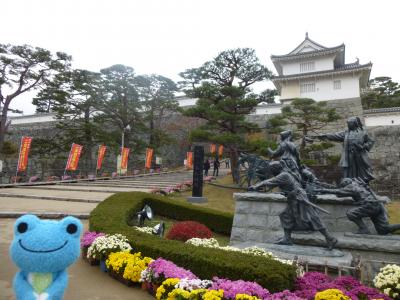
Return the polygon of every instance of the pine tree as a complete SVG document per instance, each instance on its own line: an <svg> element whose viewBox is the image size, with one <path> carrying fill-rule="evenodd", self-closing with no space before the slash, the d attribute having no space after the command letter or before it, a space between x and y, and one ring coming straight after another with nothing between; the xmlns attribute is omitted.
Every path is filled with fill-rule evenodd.
<svg viewBox="0 0 400 300"><path fill-rule="evenodd" d="M237 165L240 148L245 145L245 135L259 130L258 125L248 121L246 117L259 102L259 97L251 92L250 86L257 82L265 80L271 77L271 72L259 62L254 50L249 48L240 48L224 51L212 60L205 63L198 69L192 69L180 74L183 78L191 80L187 83L193 87L186 91L187 95L198 98L197 105L183 112L187 116L200 118L206 121L204 125L191 132L191 139L199 141L207 141L223 145L229 154L233 179L237 182L239 178L237 171Z"/></svg>

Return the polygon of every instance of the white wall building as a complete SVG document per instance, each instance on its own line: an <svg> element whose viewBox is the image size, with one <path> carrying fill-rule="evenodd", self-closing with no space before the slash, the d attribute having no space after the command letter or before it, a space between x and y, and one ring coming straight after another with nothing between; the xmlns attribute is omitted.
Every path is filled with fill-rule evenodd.
<svg viewBox="0 0 400 300"><path fill-rule="evenodd" d="M330 48L321 45L311 40L306 33L305 40L292 51L285 55L272 55L271 59L278 73L272 80L276 87L280 92L282 104L295 98L311 98L317 101L347 99L360 97L360 89L367 86L372 66L372 63L364 64L359 64L358 59L355 63L345 64L345 44Z"/></svg>
<svg viewBox="0 0 400 300"><path fill-rule="evenodd" d="M365 125L368 127L385 126L399 126L400 124L400 107L393 107L389 108L384 108L364 110L364 119Z"/></svg>

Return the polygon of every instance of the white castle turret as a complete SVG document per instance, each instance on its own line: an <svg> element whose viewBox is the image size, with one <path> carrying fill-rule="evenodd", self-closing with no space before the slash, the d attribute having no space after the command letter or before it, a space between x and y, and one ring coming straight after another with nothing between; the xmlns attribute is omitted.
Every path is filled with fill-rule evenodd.
<svg viewBox="0 0 400 300"><path fill-rule="evenodd" d="M345 44L329 48L321 45L310 39L307 33L305 39L292 51L285 55L272 55L271 59L275 67L278 74L272 80L276 87L280 92L280 100L284 103L289 101L294 98L311 98L317 101L332 100L349 99L360 98L360 89L367 87L372 66L372 62L365 64L360 64L358 59L353 63L345 64Z"/></svg>

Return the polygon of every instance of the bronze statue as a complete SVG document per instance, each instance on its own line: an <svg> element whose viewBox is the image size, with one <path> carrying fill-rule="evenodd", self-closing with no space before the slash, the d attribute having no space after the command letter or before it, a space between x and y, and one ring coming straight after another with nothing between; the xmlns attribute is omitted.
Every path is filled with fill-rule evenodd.
<svg viewBox="0 0 400 300"><path fill-rule="evenodd" d="M374 145L374 141L369 137L366 131L364 131L361 121L358 117L352 117L347 120L348 129L344 131L335 133L317 135L316 138L323 140L328 140L338 142L343 142L343 148L339 164L343 172L343 178L360 178L367 183L375 178L372 174L371 165L368 157L368 153Z"/></svg>
<svg viewBox="0 0 400 300"><path fill-rule="evenodd" d="M293 243L291 236L293 231L306 230L318 231L325 236L327 246L331 251L337 242L337 239L330 234L322 222L317 212L319 210L328 213L328 212L310 202L305 191L300 183L289 171L285 170L281 162L276 161L269 163L269 169L274 177L249 187L249 191L255 191L264 186L270 188L279 187L282 192L286 195L288 203L287 208L279 215L281 224L284 230L284 237L276 243L284 245L292 245Z"/></svg>
<svg viewBox="0 0 400 300"><path fill-rule="evenodd" d="M352 197L358 207L350 209L346 213L347 217L358 226L357 234L371 234L363 220L363 218L370 218L378 234L385 235L400 229L400 224L389 225L386 209L384 206L385 201L380 200L367 184L360 179L344 178L340 184L340 188L334 189L317 189L315 192L336 194L340 197Z"/></svg>
<svg viewBox="0 0 400 300"><path fill-rule="evenodd" d="M299 151L296 145L292 140L292 130L288 130L280 133L281 140L277 149L274 151L268 148L268 153L271 158L280 158L285 164L288 169L292 171L292 173L296 176L300 177L300 170L301 168Z"/></svg>

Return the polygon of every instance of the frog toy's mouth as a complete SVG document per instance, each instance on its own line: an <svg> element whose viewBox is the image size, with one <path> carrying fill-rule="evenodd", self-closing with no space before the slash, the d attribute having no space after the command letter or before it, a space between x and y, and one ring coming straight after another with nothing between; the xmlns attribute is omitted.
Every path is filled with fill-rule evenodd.
<svg viewBox="0 0 400 300"><path fill-rule="evenodd" d="M33 250L25 247L22 243L21 238L18 242L21 248L25 250L26 251L36 253L48 253L57 251L61 249L65 246L67 245L68 241L65 241L63 245L57 248L49 250Z"/></svg>

